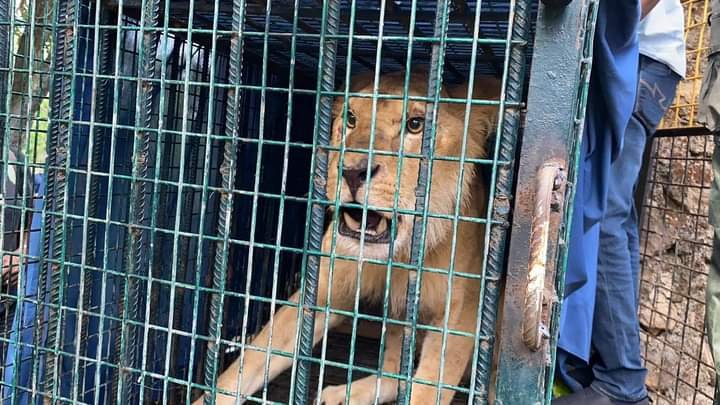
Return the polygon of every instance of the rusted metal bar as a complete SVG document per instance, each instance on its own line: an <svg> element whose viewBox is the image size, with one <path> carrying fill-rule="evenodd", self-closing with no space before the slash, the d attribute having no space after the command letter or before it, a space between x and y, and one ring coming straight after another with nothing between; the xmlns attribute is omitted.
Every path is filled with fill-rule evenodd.
<svg viewBox="0 0 720 405"><path fill-rule="evenodd" d="M535 177L544 164L552 159L567 163L569 184L573 181L579 141L582 133L590 56L586 54L592 43L596 2L592 0L574 1L562 11L547 6L541 2L539 6L530 83L527 102L527 116L520 155L511 234L501 314L498 325L499 347L495 387L495 404L540 404L548 402L554 368L552 362L557 329L558 305L548 305L551 338L544 350L532 350L526 343L521 325L525 316L526 297L531 247L531 232L535 210L533 203L536 185ZM563 283L565 259L567 253L566 244L568 212L562 212L550 219L559 221L557 231L549 231L547 251L548 265L544 279L555 289ZM570 189L562 198L569 200L574 195ZM549 275L550 263L557 276Z"/></svg>
<svg viewBox="0 0 720 405"><path fill-rule="evenodd" d="M565 176L564 171L564 163L560 161L549 161L538 170L534 212L531 225L530 236L530 250L524 311L522 328L524 343L533 351L540 350L543 344L543 339L549 337L547 323L543 322L545 292L549 244L551 225L551 210L558 211L561 198L558 194L559 190L564 189Z"/></svg>

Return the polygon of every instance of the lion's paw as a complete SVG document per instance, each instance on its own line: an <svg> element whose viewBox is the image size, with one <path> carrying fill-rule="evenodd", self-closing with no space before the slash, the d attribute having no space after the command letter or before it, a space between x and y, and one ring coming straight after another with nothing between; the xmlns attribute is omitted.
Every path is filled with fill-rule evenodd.
<svg viewBox="0 0 720 405"><path fill-rule="evenodd" d="M321 397L321 403L325 405L344 405L346 402L347 385L339 385L335 386L326 387L322 392ZM362 390L354 389L347 403L350 405L360 405L373 404L375 399L371 396L372 392L368 392L367 390Z"/></svg>

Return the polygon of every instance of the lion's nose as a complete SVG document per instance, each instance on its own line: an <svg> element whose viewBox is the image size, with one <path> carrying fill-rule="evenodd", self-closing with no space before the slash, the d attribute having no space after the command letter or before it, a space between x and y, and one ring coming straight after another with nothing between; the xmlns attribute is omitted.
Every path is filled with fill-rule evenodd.
<svg viewBox="0 0 720 405"><path fill-rule="evenodd" d="M368 163L366 159L364 159L356 165L347 167L344 166L342 175L348 185L351 195L354 196L358 190L366 180L368 169ZM370 178L373 178L377 173L379 171L380 165L373 165L370 174Z"/></svg>

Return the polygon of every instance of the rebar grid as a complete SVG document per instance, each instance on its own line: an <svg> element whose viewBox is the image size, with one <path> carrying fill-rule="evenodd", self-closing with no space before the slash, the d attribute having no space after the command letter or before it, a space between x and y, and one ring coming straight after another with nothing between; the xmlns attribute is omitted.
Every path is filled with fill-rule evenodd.
<svg viewBox="0 0 720 405"><path fill-rule="evenodd" d="M684 8L685 23L684 27L685 31L687 70L685 78L679 83L676 96L660 124L660 129L668 129L697 127L701 126L696 122L699 97L703 73L707 64L710 35L709 26L710 0L683 0L682 4Z"/></svg>
<svg viewBox="0 0 720 405"><path fill-rule="evenodd" d="M502 270L515 149L531 26L531 5L524 1L382 1L378 10L365 1L213 2L62 0L41 18L2 17L4 2L0 1L0 27L4 33L26 30L54 35L52 65L16 64L16 51L0 52L0 70L7 105L0 113L6 134L16 130L18 113L10 109L12 94L51 100L50 116L27 109L22 161L11 161L9 144L3 143L3 173L14 166L29 174L45 173L44 207L39 211L29 202L0 204L0 211L16 209L45 221L30 233L42 240L43 252L0 252L17 258L19 286L27 279L36 294L1 290L0 295L14 309L4 312L10 326L0 336L0 346L14 349L3 370L16 369L10 381L3 379L3 397L19 403L33 397L69 403L188 403L205 390L205 403L213 403L217 376L238 353L242 359L248 349L266 352L266 363L278 356L292 358L293 366L281 383L272 383L266 370L264 388L249 401L315 402L323 385L349 383L366 374L399 380L401 403L409 402L412 384L436 387L433 402L439 403L441 390L456 391L458 403L484 403L488 398L499 280ZM397 192L391 207L372 204L368 190L359 203L340 203L337 195L325 195L329 152L367 154L368 158L395 156L401 161L395 176L400 181L403 161L421 161L415 208L401 208ZM321 249L327 208L336 233L339 208L362 208L364 226L370 211L415 217L410 262L362 258ZM358 289L348 311L317 303L319 267L328 258L331 278L338 259L358 262L358 286L363 262L384 266L387 282L379 312L365 309ZM470 163L482 169L490 190L487 215L467 216L456 200L451 213L433 212L428 199L435 162L455 162L460 165L459 189ZM443 354L454 336L473 338L472 379L457 386L412 376L419 334L440 333ZM449 326L450 300L444 303L444 317L438 325L424 321L419 311L423 274L447 276L446 296L453 297L453 284L472 279L481 285L476 328L469 333ZM374 144L376 114L388 100L402 101L404 122L410 102L427 103L422 152L379 150ZM333 98L345 97L342 120L347 125L348 98L371 99L374 107L368 148L329 146ZM300 306L297 348L290 352L273 351L250 344L253 335L281 305ZM461 156L443 156L434 152L439 109L444 103L464 106ZM458 228L461 223L485 224L483 270L468 272L455 269ZM483 158L465 156L472 107L495 107L500 117ZM424 265L426 227L431 219L452 223L450 265L440 269ZM441 95L443 88L484 75L498 76L503 86L500 99ZM404 328L403 362L400 372L382 371L387 327ZM390 279L397 270L409 273L406 318L389 316ZM40 76L53 82L51 96L37 96L31 80L26 89L15 89L12 84L15 75ZM385 73L405 69L403 94L382 94L379 83ZM411 72L430 68L426 95L410 95ZM350 91L352 76L371 69L374 74L372 92ZM329 333L329 314L351 318L349 335ZM325 314L320 354L312 349L316 313ZM299 304L286 299L298 285L303 293ZM379 325L381 332L368 339L365 325ZM30 274L31 260L40 260L41 271ZM46 143L47 157L29 153ZM338 348L348 346L347 357L336 359ZM448 367L442 360L438 366L440 382ZM17 324L30 312L33 322ZM360 257L368 242L361 236ZM283 398L279 386L290 383ZM30 374L18 372L29 363Z"/></svg>
<svg viewBox="0 0 720 405"><path fill-rule="evenodd" d="M654 139L648 167L645 198L642 208L641 227L641 254L642 274L640 288L640 316L643 356L648 372L647 385L656 404L713 404L715 377L713 362L704 329L705 301L705 289L707 281L707 268L712 252L713 229L708 220L708 207L712 174L711 160L714 147L712 135L684 135L681 128L671 133L662 132Z"/></svg>

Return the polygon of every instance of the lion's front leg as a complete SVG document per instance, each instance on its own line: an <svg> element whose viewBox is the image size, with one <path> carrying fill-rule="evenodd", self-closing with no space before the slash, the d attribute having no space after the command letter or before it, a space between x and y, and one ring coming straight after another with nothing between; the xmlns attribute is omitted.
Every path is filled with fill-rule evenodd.
<svg viewBox="0 0 720 405"><path fill-rule="evenodd" d="M376 376L369 376L351 383L350 397L348 403L352 405L359 405L374 404L376 396L378 397L378 403L385 403L394 401L397 396L398 381L394 378L382 377L379 382ZM402 329L398 326L390 325L387 331L383 366L382 368L385 373L392 373L396 374L399 370L402 342ZM340 385L336 386L330 386L324 389L321 396L321 402L327 405L338 405L345 404L346 394L346 385Z"/></svg>
<svg viewBox="0 0 720 405"><path fill-rule="evenodd" d="M252 395L262 388L265 382L266 371L268 376L268 381L272 380L292 365L292 357L269 354L273 352L293 353L296 343L296 332L298 325L298 309L296 305L289 305L281 307L275 314L272 328L268 322L249 344L245 353L242 366L240 358L235 361L218 377L217 386L219 390L233 392L234 396L217 393L216 404L235 404L238 396L242 398ZM354 278L351 271L338 270L343 265L336 261L331 301L332 309L349 309L352 302L349 295L344 293L346 278L350 277ZM327 302L329 279L329 258L321 258L317 300L317 306L324 306ZM313 345L317 343L322 337L325 329L325 314L317 313L314 325ZM336 327L342 319L339 315L330 315L328 322L329 328ZM297 292L290 297L289 301L297 304L301 293ZM196 405L202 403L202 397L195 402ZM272 329L272 342L270 342L271 330ZM241 398L240 403L245 402Z"/></svg>
<svg viewBox="0 0 720 405"><path fill-rule="evenodd" d="M417 382L412 385L411 400L411 405L421 405L438 403L444 405L450 404L456 391L446 388L441 390L439 382L446 386L458 386L464 376L473 354L474 341L472 337L455 335L448 333L446 337L445 352L442 348L443 333L428 331L424 338L415 377L420 380L431 381L433 385L422 384ZM450 308L450 314L447 326L450 330L472 333L475 328L475 311L468 311L467 308L476 308L474 301L469 304L458 299ZM436 320L433 324L437 326L443 326L444 321ZM441 365L444 365L441 375ZM439 394L440 401L436 402Z"/></svg>
<svg viewBox="0 0 720 405"><path fill-rule="evenodd" d="M473 339L463 336L447 335L446 353L442 353L442 333L428 332L424 340L417 371L415 377L421 380L436 382L442 381L443 385L457 386L461 381L472 355L473 347ZM438 393L438 386L414 383L412 389L410 405L424 405L430 403L435 404ZM439 404L451 404L455 392L449 389L441 389ZM440 380L440 364L445 363L442 380Z"/></svg>

